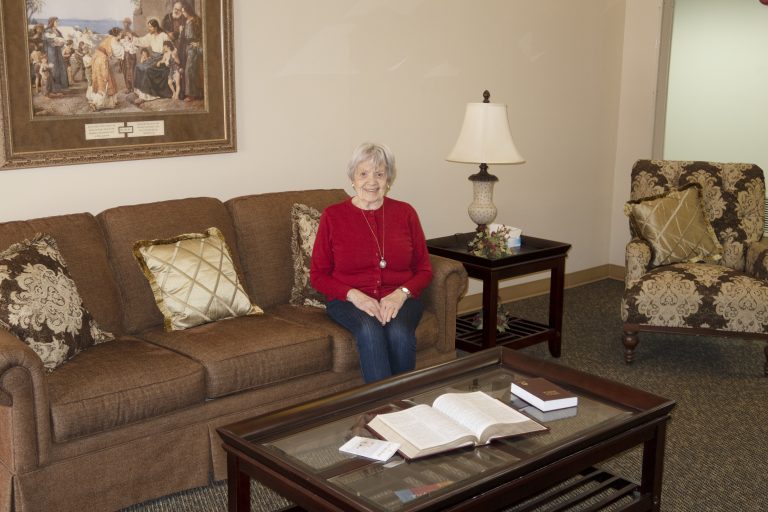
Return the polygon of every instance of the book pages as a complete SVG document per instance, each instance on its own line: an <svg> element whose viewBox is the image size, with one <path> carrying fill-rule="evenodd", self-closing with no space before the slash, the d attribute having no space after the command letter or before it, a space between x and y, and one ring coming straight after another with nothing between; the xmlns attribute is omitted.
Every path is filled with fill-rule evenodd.
<svg viewBox="0 0 768 512"><path fill-rule="evenodd" d="M489 440L484 438L485 431L501 424L510 424L530 422L529 418L481 391L469 393L448 393L437 398L433 404L434 408L442 412L472 432L479 442L483 444Z"/></svg>
<svg viewBox="0 0 768 512"><path fill-rule="evenodd" d="M440 412L424 404L394 413L385 414L376 416L398 434L420 450L425 450L437 446L451 443L457 440L468 436L473 437L472 432L453 421Z"/></svg>

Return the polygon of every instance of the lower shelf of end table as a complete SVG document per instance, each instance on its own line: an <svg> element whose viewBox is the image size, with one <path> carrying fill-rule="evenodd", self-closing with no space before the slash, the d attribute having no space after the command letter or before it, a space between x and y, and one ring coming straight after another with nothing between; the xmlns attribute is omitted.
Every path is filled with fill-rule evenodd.
<svg viewBox="0 0 768 512"><path fill-rule="evenodd" d="M523 348L547 340L551 337L555 329L545 324L517 317L508 317L507 328L504 332L496 332L496 344L505 346L515 349ZM478 312L472 312L457 316L456 327L456 348L468 352L474 352L483 349L483 330L475 327L472 322Z"/></svg>

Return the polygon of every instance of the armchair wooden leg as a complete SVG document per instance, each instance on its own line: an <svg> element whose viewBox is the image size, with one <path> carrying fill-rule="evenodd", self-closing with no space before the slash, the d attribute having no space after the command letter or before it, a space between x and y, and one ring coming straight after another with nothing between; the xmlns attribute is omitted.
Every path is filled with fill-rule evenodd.
<svg viewBox="0 0 768 512"><path fill-rule="evenodd" d="M634 351L639 342L638 332L634 331L624 331L623 336L623 342L625 349L624 355L624 359L626 364L631 364L634 359Z"/></svg>

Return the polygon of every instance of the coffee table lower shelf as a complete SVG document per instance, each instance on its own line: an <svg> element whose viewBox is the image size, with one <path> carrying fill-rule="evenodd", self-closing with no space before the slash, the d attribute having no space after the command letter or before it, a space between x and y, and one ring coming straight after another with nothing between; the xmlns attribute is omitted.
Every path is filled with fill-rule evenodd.
<svg viewBox="0 0 768 512"><path fill-rule="evenodd" d="M643 501L637 484L599 468L591 467L541 493L535 495L505 509L501 512L615 512L636 510L646 510L641 505ZM289 506L280 510L280 512L304 512L302 508L295 506ZM650 501L650 497L646 497L646 501Z"/></svg>
<svg viewBox="0 0 768 512"><path fill-rule="evenodd" d="M504 512L573 512L577 511L610 512L634 510L642 501L640 492L637 484L599 468L592 467L585 470L576 476L562 482L543 492L505 509Z"/></svg>
<svg viewBox="0 0 768 512"><path fill-rule="evenodd" d="M532 345L549 339L554 330L547 325L518 317L509 317L506 332L497 332L496 345L501 345L516 349ZM474 352L488 347L484 346L482 329L475 328L472 321L478 312L472 312L457 316L456 327L456 348L469 352Z"/></svg>

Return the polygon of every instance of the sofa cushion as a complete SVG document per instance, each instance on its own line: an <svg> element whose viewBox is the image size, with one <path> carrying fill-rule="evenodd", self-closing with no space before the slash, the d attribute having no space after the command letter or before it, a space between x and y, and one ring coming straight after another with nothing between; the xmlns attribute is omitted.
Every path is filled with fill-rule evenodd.
<svg viewBox="0 0 768 512"><path fill-rule="evenodd" d="M217 228L210 228L203 233L184 234L168 239L135 242L134 255L151 285L156 302L164 317L165 331L181 330L208 322L239 316L264 313L261 309L251 303L234 268L231 255L223 236Z"/></svg>
<svg viewBox="0 0 768 512"><path fill-rule="evenodd" d="M203 401L205 397L204 369L194 361L157 346L135 338L128 337L92 347L48 376L48 383L54 439L59 443L171 412Z"/></svg>
<svg viewBox="0 0 768 512"><path fill-rule="evenodd" d="M265 315L238 317L202 325L183 331L166 332L161 329L152 329L141 334L142 338L182 354L200 363L206 369L206 397L212 398L320 372L332 370L332 352L329 335L315 328L307 328L295 323L265 313Z"/></svg>
<svg viewBox="0 0 768 512"><path fill-rule="evenodd" d="M661 195L626 202L625 212L639 236L649 242L653 250L652 266L658 266L682 262L706 261L712 263L722 258L722 247L715 234L714 230L705 216L700 197L700 186L688 185L678 190L671 190Z"/></svg>
<svg viewBox="0 0 768 512"><path fill-rule="evenodd" d="M170 238L181 233L201 232L213 226L221 231L228 243L237 271L241 271L236 234L226 207L218 199L202 197L117 207L103 211L97 217L103 228L110 252L110 257L123 299L123 319L126 332L135 333L163 324L163 318L155 302L151 287L144 276L132 253L135 241Z"/></svg>
<svg viewBox="0 0 768 512"><path fill-rule="evenodd" d="M324 332L332 339L333 355L333 372L343 372L359 368L359 358L353 337L349 331L329 318L324 309L304 306L278 305L267 312L280 318ZM435 347L438 333L437 318L434 313L425 309L420 322L416 330L417 344L416 348L417 353Z"/></svg>
<svg viewBox="0 0 768 512"><path fill-rule="evenodd" d="M47 370L52 371L77 354L93 345L115 339L112 334L101 330L89 311L84 307L76 285L70 276L65 262L53 238L46 234L39 234L32 238L12 245L0 253L0 325L8 330L29 346L39 356Z"/></svg>
<svg viewBox="0 0 768 512"><path fill-rule="evenodd" d="M119 291L111 269L107 253L107 247L99 226L94 216L88 213L80 213L21 221L6 222L0 223L0 248L5 248L22 240L34 237L36 233L46 233L52 236L55 240L85 306L104 330L118 334L122 332L121 317L121 301Z"/></svg>
<svg viewBox="0 0 768 512"><path fill-rule="evenodd" d="M294 204L299 203L307 205L321 211L327 206L348 199L347 193L340 189L283 192L244 196L232 199L226 202L234 223L241 253L246 289L252 300L263 308L289 303L294 278L292 265L288 263L292 260L291 243L291 210Z"/></svg>
<svg viewBox="0 0 768 512"><path fill-rule="evenodd" d="M294 204L291 211L292 227L291 245L294 271L294 282L292 290L290 303L299 306L311 306L325 309L326 297L314 289L310 283L310 273L311 259L321 214L316 208L302 204Z"/></svg>

